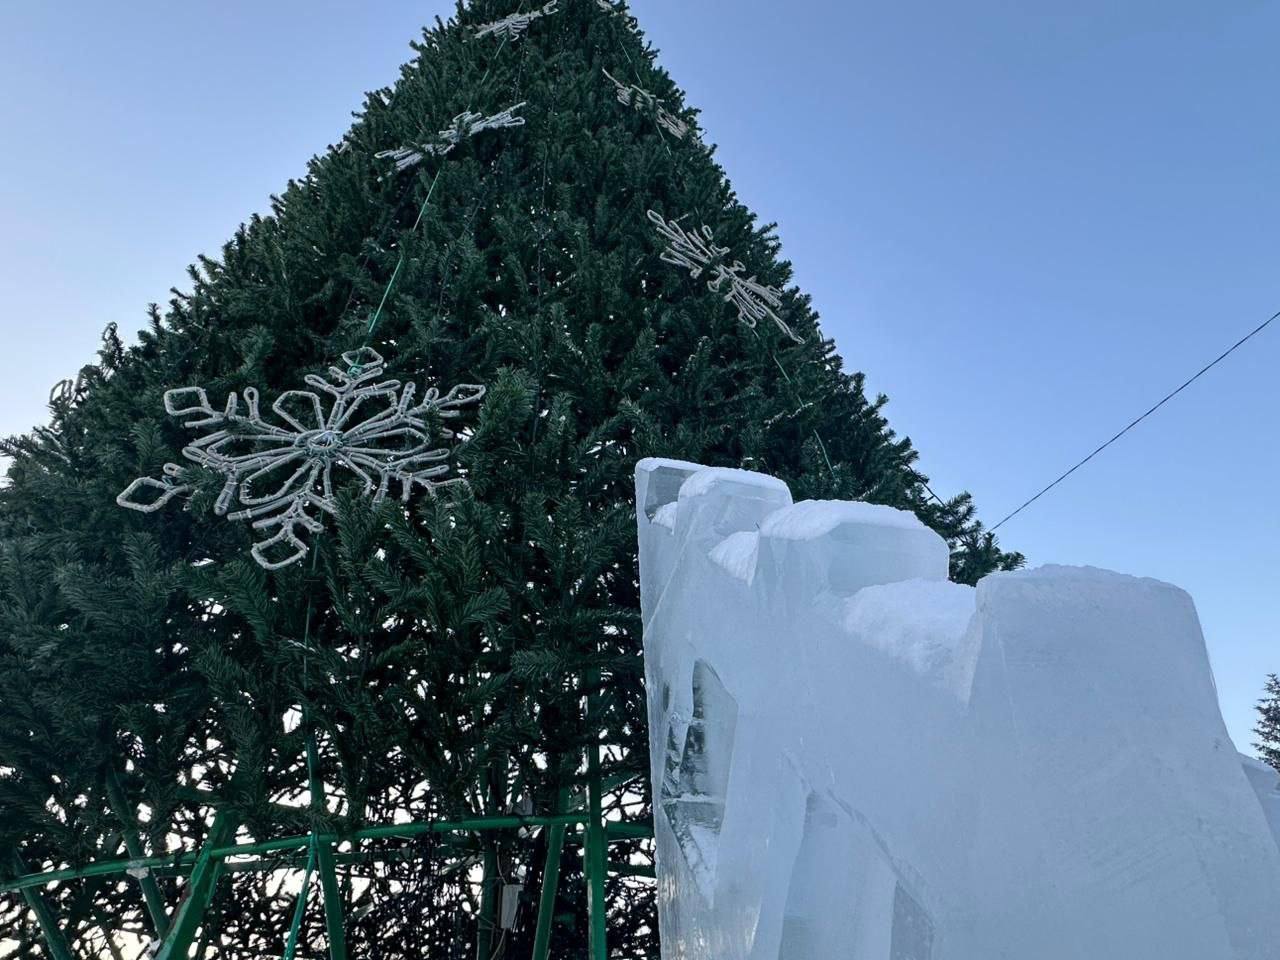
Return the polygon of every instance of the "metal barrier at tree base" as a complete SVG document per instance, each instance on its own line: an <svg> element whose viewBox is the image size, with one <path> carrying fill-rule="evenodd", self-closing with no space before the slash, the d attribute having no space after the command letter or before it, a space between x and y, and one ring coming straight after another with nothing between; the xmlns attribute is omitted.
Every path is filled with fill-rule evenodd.
<svg viewBox="0 0 1280 960"><path fill-rule="evenodd" d="M371 825L347 834L311 833L252 843L233 844L240 818L225 809L217 812L200 850L164 857L134 857L93 863L81 867L30 873L16 850L10 864L18 875L0 884L0 893L21 892L38 924L52 960L75 960L71 947L39 890L56 882L126 873L138 879L159 946L153 960L186 960L223 873L280 870L280 862L271 858L229 864L228 859L293 851L289 866L304 866L303 883L297 897L284 954L285 960L292 960L297 949L311 877L319 874L330 960L347 960L343 901L339 892L336 865L412 858L414 850L356 851L360 842L545 827L549 834L535 930L533 960L548 960L561 857L571 827L578 831L584 850L584 876L587 888L588 950L589 960L607 960L605 882L609 873L652 877L648 867L608 862L609 843L653 837L652 825L604 820L602 794L625 785L629 778L614 782L601 776L599 748L588 750L585 803L561 796L562 811L550 816L498 815L434 821ZM152 870L189 876L175 913L169 916ZM323 806L323 789L314 771L315 739L307 738L310 800L313 810ZM481 900L481 919L496 915L498 905L485 888ZM141 853L135 837L126 842L131 853ZM348 842L353 849L341 853L337 847Z"/></svg>

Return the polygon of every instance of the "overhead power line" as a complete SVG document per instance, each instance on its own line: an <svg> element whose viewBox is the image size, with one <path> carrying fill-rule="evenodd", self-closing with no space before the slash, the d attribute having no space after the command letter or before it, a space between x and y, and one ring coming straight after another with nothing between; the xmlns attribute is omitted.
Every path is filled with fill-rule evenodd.
<svg viewBox="0 0 1280 960"><path fill-rule="evenodd" d="M1235 343L1220 355L1210 362L1145 412L1128 424L1112 437L1100 445L1088 455L1050 483L989 529L993 532L1026 509L1093 459L1150 416L1250 340L1259 334L1280 317L1279 310Z"/></svg>

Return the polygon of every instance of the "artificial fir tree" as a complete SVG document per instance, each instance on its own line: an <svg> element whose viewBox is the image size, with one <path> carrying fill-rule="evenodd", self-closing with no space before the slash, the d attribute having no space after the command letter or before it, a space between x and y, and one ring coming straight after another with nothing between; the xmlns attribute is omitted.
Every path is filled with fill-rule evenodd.
<svg viewBox="0 0 1280 960"><path fill-rule="evenodd" d="M1255 745L1262 759L1280 772L1280 676L1273 674L1267 678L1264 698L1260 700L1256 707L1259 717L1255 732L1259 739Z"/></svg>
<svg viewBox="0 0 1280 960"><path fill-rule="evenodd" d="M894 435L859 373L847 373L779 255L779 240L737 201L676 90L626 12L604 1L478 0L426 33L395 87L371 94L352 129L214 257L203 259L131 348L109 329L99 360L53 398L51 425L5 444L12 463L0 504L0 849L22 852L4 871L197 850L221 810L245 840L316 831L341 834L368 823L561 809L578 801L584 749L601 739L611 815L642 823L649 815L631 476L637 458L657 454L764 471L784 478L799 497L866 499L912 510L952 543L954 576L967 582L1018 562L981 529L968 496L932 498L909 441ZM166 390L201 384L218 410L227 394L256 388L266 404L363 346L385 356L388 376L418 385L485 384L486 397L460 424L453 472L470 486L374 504L357 483L337 487L325 530L307 534L305 560L267 572L247 552L258 534L214 511L225 476L189 468L179 497L148 517L120 509L115 498L138 476L158 477L194 434L163 411ZM500 932L492 912L495 884L521 875L536 896L551 833L547 830L432 840L383 865L349 862L340 869L352 957L530 956L532 909ZM109 939L155 937L183 893L179 868L79 880L42 894L78 955L110 955ZM242 871L222 878L201 933L202 957L280 955L293 906L279 875ZM610 944L627 956L657 955L650 883L618 874L608 882ZM562 857L554 956L585 956L582 863L570 846ZM45 955L24 900L10 894L0 912L21 957ZM706 241L707 263L681 261L659 221ZM302 917L300 956L319 956L326 936L321 910ZM640 840L620 845L613 859L644 862L648 847ZM308 743L324 800L308 804Z"/></svg>

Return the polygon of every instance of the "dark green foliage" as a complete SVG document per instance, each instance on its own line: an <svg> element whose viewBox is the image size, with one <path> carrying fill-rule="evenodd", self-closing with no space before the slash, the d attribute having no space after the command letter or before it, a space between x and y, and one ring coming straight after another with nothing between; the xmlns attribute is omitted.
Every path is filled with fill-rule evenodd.
<svg viewBox="0 0 1280 960"><path fill-rule="evenodd" d="M584 674L602 670L607 777L640 777L610 801L630 819L647 817L646 752L631 477L637 458L660 455L760 470L784 477L798 497L862 498L911 509L950 541L958 580L1018 564L982 531L966 494L943 503L929 497L911 444L887 428L883 397L865 397L862 374L847 373L804 296L790 289L782 313L805 342L796 345L766 323L753 333L704 282L662 262L646 209L707 224L761 282L786 288L791 277L774 234L738 202L707 148L662 135L650 116L619 104L601 68L680 105L680 95L635 31L590 0L565 0L517 43L470 39L470 26L512 13L513 0L479 0L425 35L395 88L372 94L341 147L325 153L213 258L200 258L189 283L126 349L113 332L71 396L53 403L51 425L5 445L13 459L0 508L0 850L19 846L32 867L124 856L123 830L141 813L141 844L153 854L197 849L214 806L235 811L252 839L390 820L502 812L522 793L544 814L572 791L587 735ZM164 389L201 383L218 406L227 392L257 385L267 402L364 341L369 319L402 252L405 262L371 341L402 381L490 386L457 461L473 492L375 508L349 494L309 563L267 575L247 558L250 530L212 515L215 481L149 518L117 508L113 499L136 475L156 475L190 435L162 411ZM505 875L524 867L535 894L547 840L543 836L464 839L372 874L369 887L351 886L353 957L474 956L476 892L450 864L490 854ZM279 956L290 907L271 879L241 872L220 887L205 934L219 939L218 957ZM101 930L146 931L137 884L91 879L63 885L48 896L82 955L102 954ZM447 156L398 175L374 153L425 138L467 108L491 114L523 100L527 126L479 135ZM651 892L643 881L612 878L611 943L633 955L656 955ZM584 955L580 859L567 848L553 956ZM314 728L329 807L308 809L304 743ZM533 905L504 945L511 958L529 955ZM105 788L118 777L130 809L113 809ZM320 912L308 913L307 942L319 942ZM180 884L161 872L161 890L175 904ZM15 900L0 904L0 920L18 925ZM647 848L634 841L613 851L615 861ZM419 229L410 227L434 182Z"/></svg>
<svg viewBox="0 0 1280 960"><path fill-rule="evenodd" d="M1264 698L1260 700L1256 708L1260 718L1254 732L1260 738L1255 745L1262 759L1280 772L1280 676L1273 674L1268 677Z"/></svg>

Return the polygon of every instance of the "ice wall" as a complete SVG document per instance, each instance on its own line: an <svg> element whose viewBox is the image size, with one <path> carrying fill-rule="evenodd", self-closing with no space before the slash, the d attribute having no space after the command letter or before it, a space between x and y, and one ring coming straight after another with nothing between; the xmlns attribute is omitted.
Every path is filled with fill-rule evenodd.
<svg viewBox="0 0 1280 960"><path fill-rule="evenodd" d="M1243 768L1221 721L1196 613L1187 594L1168 585L1100 571L1056 567L989 577L976 590L947 582L947 544L907 513L861 503L792 502L786 484L765 475L648 459L637 467L637 500L663 947L667 960L1077 960L1088 957L1164 960L1261 960L1280 956L1280 849L1269 825L1264 773Z"/></svg>
<svg viewBox="0 0 1280 960"><path fill-rule="evenodd" d="M1252 757L1241 755L1240 759L1244 770L1259 799L1276 843L1280 847L1280 774L1268 765Z"/></svg>

